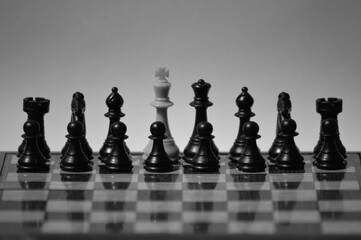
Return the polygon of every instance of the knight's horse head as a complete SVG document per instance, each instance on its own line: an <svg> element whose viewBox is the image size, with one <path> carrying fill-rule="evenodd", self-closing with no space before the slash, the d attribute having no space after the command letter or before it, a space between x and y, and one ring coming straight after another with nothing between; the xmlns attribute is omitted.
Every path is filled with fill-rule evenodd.
<svg viewBox="0 0 361 240"><path fill-rule="evenodd" d="M73 94L73 97L71 105L72 113L72 120L75 121L80 121L84 114L86 106L85 105L84 95L82 93L78 92L77 92Z"/></svg>
<svg viewBox="0 0 361 240"><path fill-rule="evenodd" d="M289 93L283 92L281 93L280 93L278 97L278 101L277 105L278 113L281 114L284 119L290 118L290 117L292 106Z"/></svg>

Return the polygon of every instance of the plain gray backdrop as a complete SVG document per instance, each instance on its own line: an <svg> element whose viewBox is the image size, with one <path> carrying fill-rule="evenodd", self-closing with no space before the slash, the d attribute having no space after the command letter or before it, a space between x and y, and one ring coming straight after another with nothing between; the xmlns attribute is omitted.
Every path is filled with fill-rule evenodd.
<svg viewBox="0 0 361 240"><path fill-rule="evenodd" d="M39 96L49 98L51 102L50 112L45 117L45 132L47 141L52 151L59 151L65 143L66 127L70 119L70 106L72 94L78 90L85 95L86 104L87 138L94 151L98 151L107 134L108 119L103 116L107 109L105 101L113 86L117 86L125 102L122 110L127 115L122 119L127 125L129 138L126 143L132 151L141 151L148 142L149 126L155 119L155 110L150 104L154 97L152 85L155 81L154 72L159 67L169 67L171 84L170 99L176 104L168 110L171 133L182 151L192 133L195 111L189 104L193 98L191 84L201 78L212 84L209 96L214 105L208 109L208 118L214 128L215 142L221 151L228 151L237 135L239 121L233 114L238 110L235 101L243 86L247 86L255 101L252 109L257 115L252 119L259 124L262 138L257 141L261 151L267 151L275 136L277 95L283 91L289 92L293 104L292 115L298 125L299 136L295 140L301 151L311 151L318 140L320 117L315 110L315 99L322 97L338 97L344 100L344 111L339 116L341 139L348 150L361 150L361 91L361 1L343 0L142 0L22 0L0 0L0 150L16 150L21 142L22 126L27 116L22 110L22 98Z"/></svg>

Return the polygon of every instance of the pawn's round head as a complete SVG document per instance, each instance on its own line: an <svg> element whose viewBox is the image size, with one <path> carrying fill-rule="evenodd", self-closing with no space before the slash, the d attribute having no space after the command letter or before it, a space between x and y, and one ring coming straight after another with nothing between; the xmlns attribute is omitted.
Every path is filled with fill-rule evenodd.
<svg viewBox="0 0 361 240"><path fill-rule="evenodd" d="M197 126L197 130L199 137L207 137L211 136L211 135L213 131L213 127L211 123L207 122L200 122Z"/></svg>
<svg viewBox="0 0 361 240"><path fill-rule="evenodd" d="M164 123L160 121L155 121L157 122L153 122L150 127L150 131L152 135L152 136L157 137L163 137L165 135L166 129Z"/></svg>
<svg viewBox="0 0 361 240"><path fill-rule="evenodd" d="M338 125L337 120L329 118L324 120L323 120L321 124L322 132L327 135L337 135L338 129Z"/></svg>
<svg viewBox="0 0 361 240"><path fill-rule="evenodd" d="M292 119L284 119L281 124L281 129L284 134L289 135L294 135L294 134L296 130L297 126L296 122Z"/></svg>
<svg viewBox="0 0 361 240"><path fill-rule="evenodd" d="M256 122L250 121L248 122L246 122L243 126L243 131L246 137L254 137L258 136L259 128L258 124Z"/></svg>
<svg viewBox="0 0 361 240"><path fill-rule="evenodd" d="M30 136L34 136L38 135L40 130L40 126L39 123L33 120L29 120L24 123L23 128L25 135Z"/></svg>
<svg viewBox="0 0 361 240"><path fill-rule="evenodd" d="M68 124L67 129L69 134L75 136L81 136L82 134L83 128L83 124L81 122L77 121L72 121Z"/></svg>
<svg viewBox="0 0 361 240"><path fill-rule="evenodd" d="M114 122L111 126L111 132L113 136L118 137L124 137L127 130L127 129L126 125L122 122L118 121L119 122Z"/></svg>

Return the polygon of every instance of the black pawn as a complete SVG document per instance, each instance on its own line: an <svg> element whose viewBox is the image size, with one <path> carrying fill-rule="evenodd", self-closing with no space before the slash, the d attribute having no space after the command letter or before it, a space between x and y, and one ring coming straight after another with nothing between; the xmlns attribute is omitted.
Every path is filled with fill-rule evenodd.
<svg viewBox="0 0 361 240"><path fill-rule="evenodd" d="M276 159L276 166L281 169L294 170L300 170L304 169L304 159L295 143L294 137L298 135L296 131L297 125L294 120L289 118L282 121L281 128L281 132L280 134L283 138L283 145L280 153Z"/></svg>
<svg viewBox="0 0 361 240"><path fill-rule="evenodd" d="M339 134L338 131L338 127L337 120L333 119L326 119L322 121L321 128L321 135L323 144L318 155L317 155L315 159L314 164L317 168L327 170L335 170L342 169L346 168L347 163L338 148L336 140Z"/></svg>
<svg viewBox="0 0 361 240"><path fill-rule="evenodd" d="M240 121L238 133L233 145L230 150L230 154L229 159L234 162L238 162L244 150L246 141L243 137L243 125L250 120L251 116L252 117L256 115L251 111L251 108L254 102L253 97L248 93L248 89L247 87L243 87L242 89L242 93L238 96L236 100L236 104L239 108L238 112L234 114L235 116L239 118Z"/></svg>
<svg viewBox="0 0 361 240"><path fill-rule="evenodd" d="M258 123L251 121L248 122L243 125L244 138L246 139L246 144L245 149L238 163L237 162L237 167L240 171L249 172L262 172L264 171L266 167L265 160L262 156L256 142L256 139L260 138L260 135L258 135L259 129Z"/></svg>
<svg viewBox="0 0 361 240"><path fill-rule="evenodd" d="M167 154L164 148L163 141L166 138L165 133L166 129L164 123L159 121L157 121L151 124L150 130L152 135L148 137L153 140L153 144L152 149L149 155L145 161L144 162L144 167L147 171L152 172L171 172L173 169L172 161L171 160Z"/></svg>
<svg viewBox="0 0 361 240"><path fill-rule="evenodd" d="M107 158L104 161L106 169L107 169L111 171L124 172L131 172L133 167L131 158L125 149L124 140L128 138L128 137L129 136L125 135L127 128L125 124L121 122L116 122L112 124L111 129L111 133L110 137L113 141L113 146L111 151Z"/></svg>
<svg viewBox="0 0 361 240"><path fill-rule="evenodd" d="M289 94L285 92L281 92L278 97L277 108L278 112L277 117L276 132L276 136L268 152L268 159L273 163L275 163L277 158L281 151L282 150L284 137L281 134L282 131L281 126L284 119L288 119L291 118L291 113L292 105Z"/></svg>
<svg viewBox="0 0 361 240"><path fill-rule="evenodd" d="M211 143L211 141L214 137L215 136L211 135L213 131L213 126L208 122L201 122L197 125L198 139L200 140L200 144L199 149L197 153L194 157L192 161L192 166L193 170L203 172L214 172L218 171L220 167L219 165L219 161L213 150Z"/></svg>
<svg viewBox="0 0 361 240"><path fill-rule="evenodd" d="M24 139L25 147L19 157L17 165L20 170L32 172L37 171L43 171L48 170L49 166L46 163L46 158L42 154L39 148L38 143L38 139L41 137L40 132L40 127L39 123L33 120L27 120L23 126L24 133L22 136Z"/></svg>
<svg viewBox="0 0 361 240"><path fill-rule="evenodd" d="M70 172L80 172L91 171L92 169L90 162L83 150L81 143L83 127L82 123L78 121L71 121L67 127L68 133L66 137L69 141L69 146L61 160L60 167L62 170Z"/></svg>

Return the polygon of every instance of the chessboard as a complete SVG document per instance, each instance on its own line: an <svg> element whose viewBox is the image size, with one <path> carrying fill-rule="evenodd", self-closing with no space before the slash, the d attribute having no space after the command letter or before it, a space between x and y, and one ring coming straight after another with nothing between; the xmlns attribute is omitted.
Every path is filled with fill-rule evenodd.
<svg viewBox="0 0 361 240"><path fill-rule="evenodd" d="M95 158L92 172L72 173L62 171L59 166L60 156L53 153L50 162L50 170L43 172L26 173L18 171L16 154L2 152L0 158L0 239L45 239L51 235L55 239L67 237L95 239L118 238L163 239L171 237L175 239L196 238L240 239L243 235L246 239L271 238L291 238L336 239L342 235L342 239L361 237L361 170L359 153L348 153L347 168L342 170L328 171L315 168L312 163L312 153L304 153L305 165L304 170L279 170L269 164L265 172L247 173L239 171L234 164L230 162L226 153L221 153L220 170L216 173L197 173L185 165L180 165L175 171L167 173L152 173L144 170L141 153L132 153L133 169L132 173L110 173Z"/></svg>

